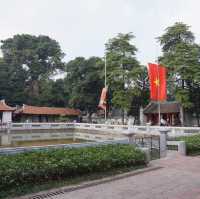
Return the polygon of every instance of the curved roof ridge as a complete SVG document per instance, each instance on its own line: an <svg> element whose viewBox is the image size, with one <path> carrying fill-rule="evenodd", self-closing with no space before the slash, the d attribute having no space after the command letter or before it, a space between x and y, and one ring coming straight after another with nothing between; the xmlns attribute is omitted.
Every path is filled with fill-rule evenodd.
<svg viewBox="0 0 200 199"><path fill-rule="evenodd" d="M65 107L55 107L39 106L23 105L24 106L20 109L16 111L16 113L37 115L55 115L68 116L66 115L76 116L80 115L80 111L76 109L73 109Z"/></svg>
<svg viewBox="0 0 200 199"><path fill-rule="evenodd" d="M180 112L180 110L181 104L179 102L175 101L164 101L166 102L161 102L160 105L161 113L176 113ZM160 103L153 101L152 101L144 108L143 112L144 114L153 113L158 113L158 104Z"/></svg>
<svg viewBox="0 0 200 199"><path fill-rule="evenodd" d="M9 106L6 104L5 99L1 100L0 101L0 111L13 111L16 109L13 107Z"/></svg>

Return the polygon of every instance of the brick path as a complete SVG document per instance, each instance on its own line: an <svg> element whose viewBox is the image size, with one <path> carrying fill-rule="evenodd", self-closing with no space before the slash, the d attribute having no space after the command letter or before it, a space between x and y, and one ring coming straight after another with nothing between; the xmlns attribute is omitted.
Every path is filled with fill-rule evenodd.
<svg viewBox="0 0 200 199"><path fill-rule="evenodd" d="M200 199L200 157L183 157L177 155L168 157L161 160L156 160L151 163L155 165L160 165L164 167L164 168L123 179L91 187L79 190L74 191L64 194L63 194L50 198L55 199Z"/></svg>

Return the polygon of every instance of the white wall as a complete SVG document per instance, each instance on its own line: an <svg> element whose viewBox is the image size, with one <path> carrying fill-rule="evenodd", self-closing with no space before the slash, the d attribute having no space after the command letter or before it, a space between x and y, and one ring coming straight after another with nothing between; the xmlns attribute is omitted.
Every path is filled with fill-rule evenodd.
<svg viewBox="0 0 200 199"><path fill-rule="evenodd" d="M2 117L2 123L7 123L12 122L12 112L3 112Z"/></svg>

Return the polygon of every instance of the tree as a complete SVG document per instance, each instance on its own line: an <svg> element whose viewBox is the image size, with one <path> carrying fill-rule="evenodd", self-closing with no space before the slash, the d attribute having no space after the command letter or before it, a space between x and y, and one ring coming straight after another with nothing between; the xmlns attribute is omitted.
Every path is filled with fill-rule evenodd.
<svg viewBox="0 0 200 199"><path fill-rule="evenodd" d="M20 69L22 68L18 67L15 67L8 64L1 58L0 61L0 99L7 99L5 100L13 105L20 104L21 104L24 102L27 97L25 92L24 91L25 88L24 85L26 77L25 71Z"/></svg>
<svg viewBox="0 0 200 199"><path fill-rule="evenodd" d="M88 113L89 119L91 118L92 113L96 112L97 110L100 96L101 90L103 86L103 80L102 75L104 64L101 58L96 57L92 57L88 59L86 59L82 57L78 57L73 60L67 63L66 68L67 75L65 79L65 84L67 89L67 93L69 93L69 103L70 105Z"/></svg>
<svg viewBox="0 0 200 199"><path fill-rule="evenodd" d="M16 75L16 78L20 78L20 73L25 74L26 79L20 79L23 81L25 92L29 97L26 101L31 103L37 103L39 98L39 81L44 78L49 76L58 69L62 69L64 66L62 59L64 55L61 50L59 45L56 41L52 39L47 36L39 35L41 36L34 36L26 34L16 35L12 38L7 39L0 42L2 43L1 48L2 52L5 63L12 69L12 73Z"/></svg>
<svg viewBox="0 0 200 199"><path fill-rule="evenodd" d="M124 112L129 110L131 107L131 103L134 95L138 95L138 91L137 80L142 71L138 61L135 56L137 51L137 48L131 42L134 37L132 33L122 34L120 33L115 37L109 40L106 44L107 66L107 73L109 89L112 94L112 105L116 108L120 108L122 111L122 121L124 124Z"/></svg>
<svg viewBox="0 0 200 199"><path fill-rule="evenodd" d="M141 107L145 107L149 102L149 82L148 78L147 67L143 66L141 66L141 72L140 72L136 81L136 85L134 91L135 91L133 94L131 103L131 107L128 113L130 115L134 117L135 119L135 123L139 124L140 109Z"/></svg>
<svg viewBox="0 0 200 199"><path fill-rule="evenodd" d="M55 80L47 79L42 79L44 80L40 81L39 88L40 86L40 100L38 104L45 106L61 107L65 107L68 106L69 94L67 93L65 83L63 79L58 79L54 81Z"/></svg>
<svg viewBox="0 0 200 199"><path fill-rule="evenodd" d="M173 52L177 46L177 45L182 44L193 44L195 38L193 33L188 29L191 27L185 24L180 22L176 22L174 25L169 27L165 29L165 33L160 37L158 37L158 42L159 40L161 47L162 45L162 51L165 53Z"/></svg>
<svg viewBox="0 0 200 199"><path fill-rule="evenodd" d="M195 42L195 38L193 34L189 29L188 25L181 23L176 23L172 26L167 28L165 33L160 37L158 39L162 47L163 52L163 56L158 59L163 64L168 67L170 99L175 99L182 103L183 107L189 111L191 111L196 114L198 124L200 124L199 120L200 114L200 104L198 99L200 99L200 85L199 78L200 70L199 72L200 62L200 47Z"/></svg>

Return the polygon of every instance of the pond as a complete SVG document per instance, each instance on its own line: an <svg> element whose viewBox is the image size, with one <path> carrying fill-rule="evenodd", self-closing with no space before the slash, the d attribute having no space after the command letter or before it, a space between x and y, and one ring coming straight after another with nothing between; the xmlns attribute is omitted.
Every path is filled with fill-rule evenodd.
<svg viewBox="0 0 200 199"><path fill-rule="evenodd" d="M21 147L38 146L44 146L51 145L68 144L80 143L89 142L81 139L74 139L76 140L70 139L60 139L58 140L43 140L27 141L16 141L12 142L12 144L8 146L11 147ZM0 147L2 148L1 144Z"/></svg>

